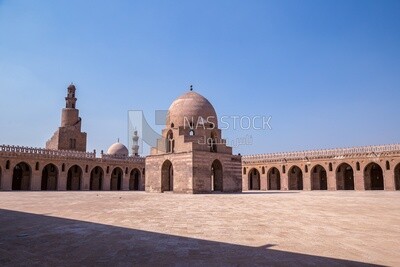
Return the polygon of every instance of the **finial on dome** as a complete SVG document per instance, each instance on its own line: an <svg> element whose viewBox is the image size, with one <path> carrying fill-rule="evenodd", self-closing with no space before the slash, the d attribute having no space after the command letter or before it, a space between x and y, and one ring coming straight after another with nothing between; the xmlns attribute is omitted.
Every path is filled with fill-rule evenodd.
<svg viewBox="0 0 400 267"><path fill-rule="evenodd" d="M117 142L118 144L120 139L118 138L117 138Z"/></svg>
<svg viewBox="0 0 400 267"><path fill-rule="evenodd" d="M193 91L193 85L190 85L190 91Z"/></svg>

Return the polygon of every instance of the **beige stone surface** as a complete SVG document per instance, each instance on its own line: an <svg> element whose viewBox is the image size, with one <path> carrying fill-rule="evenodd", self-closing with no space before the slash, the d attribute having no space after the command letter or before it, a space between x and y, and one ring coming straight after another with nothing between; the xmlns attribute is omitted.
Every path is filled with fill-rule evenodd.
<svg viewBox="0 0 400 267"><path fill-rule="evenodd" d="M300 266L306 265L319 266L361 266L371 264L399 266L400 228L400 192L318 191L295 191L285 192L272 191L237 194L211 194L205 195L171 194L147 194L143 192L0 192L0 266L26 265L49 266L70 266L83 265L87 266L172 265L178 266L197 265L220 265L247 266L251 265Z"/></svg>

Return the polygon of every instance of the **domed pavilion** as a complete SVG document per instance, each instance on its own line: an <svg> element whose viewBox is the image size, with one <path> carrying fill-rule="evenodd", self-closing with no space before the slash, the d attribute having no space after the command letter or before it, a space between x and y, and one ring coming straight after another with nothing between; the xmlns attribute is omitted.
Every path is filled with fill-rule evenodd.
<svg viewBox="0 0 400 267"><path fill-rule="evenodd" d="M241 167L241 157L232 155L232 148L227 146L221 135L221 131L218 127L218 120L216 112L212 104L205 97L191 90L174 100L168 111L166 119L166 126L162 133L162 138L158 140L158 146L151 149L151 155L146 158L146 192L165 192L170 191L178 193L210 193L215 191L220 192L242 192Z"/></svg>

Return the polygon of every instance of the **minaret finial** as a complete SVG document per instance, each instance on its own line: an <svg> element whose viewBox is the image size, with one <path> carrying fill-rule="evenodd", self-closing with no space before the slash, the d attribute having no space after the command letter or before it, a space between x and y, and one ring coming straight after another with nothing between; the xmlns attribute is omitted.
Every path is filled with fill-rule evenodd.
<svg viewBox="0 0 400 267"><path fill-rule="evenodd" d="M193 91L193 85L190 85L190 91Z"/></svg>

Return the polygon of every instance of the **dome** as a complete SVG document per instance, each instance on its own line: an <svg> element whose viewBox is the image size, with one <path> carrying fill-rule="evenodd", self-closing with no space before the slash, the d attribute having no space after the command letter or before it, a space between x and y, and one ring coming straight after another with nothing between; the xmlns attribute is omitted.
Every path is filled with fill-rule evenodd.
<svg viewBox="0 0 400 267"><path fill-rule="evenodd" d="M126 146L118 142L110 146L107 152L107 154L122 157L127 157L129 154L129 152Z"/></svg>
<svg viewBox="0 0 400 267"><path fill-rule="evenodd" d="M193 122L194 127L196 127L200 117L205 121L203 122L209 122L214 124L214 127L218 127L217 116L214 108L210 102L204 97L196 92L190 91L177 98L171 105L168 111L166 122L168 127L172 125L173 123L174 127L184 126L189 127L188 122Z"/></svg>

